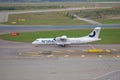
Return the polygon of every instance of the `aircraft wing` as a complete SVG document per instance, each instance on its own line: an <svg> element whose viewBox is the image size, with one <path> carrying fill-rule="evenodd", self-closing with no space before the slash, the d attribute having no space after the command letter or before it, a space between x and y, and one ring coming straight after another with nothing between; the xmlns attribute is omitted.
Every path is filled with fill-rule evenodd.
<svg viewBox="0 0 120 80"><path fill-rule="evenodd" d="M67 45L68 45L72 44L68 42L56 42L56 46L57 45L64 47Z"/></svg>

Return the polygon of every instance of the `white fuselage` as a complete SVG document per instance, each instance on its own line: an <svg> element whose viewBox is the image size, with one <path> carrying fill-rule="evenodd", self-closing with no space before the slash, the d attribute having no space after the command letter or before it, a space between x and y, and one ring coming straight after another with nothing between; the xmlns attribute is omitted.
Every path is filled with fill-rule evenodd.
<svg viewBox="0 0 120 80"><path fill-rule="evenodd" d="M57 45L62 44L76 44L87 43L100 40L101 39L96 38L92 38L82 37L80 38L69 38L65 41L55 41L54 38L41 38L36 40L31 43L33 44L37 44L35 45L40 44L59 44Z"/></svg>

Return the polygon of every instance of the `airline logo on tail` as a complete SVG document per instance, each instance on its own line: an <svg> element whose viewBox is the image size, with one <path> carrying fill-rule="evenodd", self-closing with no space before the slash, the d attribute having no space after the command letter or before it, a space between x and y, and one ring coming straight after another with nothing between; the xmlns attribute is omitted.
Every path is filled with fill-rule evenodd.
<svg viewBox="0 0 120 80"><path fill-rule="evenodd" d="M101 27L96 27L88 36L92 38L98 38L99 36L99 32L100 34Z"/></svg>
<svg viewBox="0 0 120 80"><path fill-rule="evenodd" d="M89 37L93 37L97 34L96 33L94 30L93 33L89 35Z"/></svg>

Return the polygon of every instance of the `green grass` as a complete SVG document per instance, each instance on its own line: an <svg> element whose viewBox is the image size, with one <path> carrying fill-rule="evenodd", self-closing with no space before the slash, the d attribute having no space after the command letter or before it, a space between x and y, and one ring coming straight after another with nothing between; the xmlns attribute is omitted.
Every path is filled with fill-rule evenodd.
<svg viewBox="0 0 120 80"><path fill-rule="evenodd" d="M99 20L95 20L97 21L104 24L120 24L120 19L97 19Z"/></svg>
<svg viewBox="0 0 120 80"><path fill-rule="evenodd" d="M108 44L120 44L120 36L119 38L120 34L120 29L102 29L100 35L101 40L97 42L93 42L93 43L97 43Z"/></svg>
<svg viewBox="0 0 120 80"><path fill-rule="evenodd" d="M75 20L71 18L66 16L65 13L66 12L53 12L49 13L37 13L23 14L13 14L9 16L9 21L4 23L7 24L13 24L10 22L15 22L17 23L12 25L75 25L84 24L88 24L88 23L83 21L77 20ZM24 21L19 20L21 19L24 19Z"/></svg>
<svg viewBox="0 0 120 80"><path fill-rule="evenodd" d="M120 14L119 16L120 12L120 8L112 8L108 9L100 9L90 10L86 10L88 11L83 10L76 12L75 13L80 16L84 18L88 18L99 22L103 24L120 24Z"/></svg>
<svg viewBox="0 0 120 80"><path fill-rule="evenodd" d="M45 5L50 6L61 6L61 5L65 7L84 7L82 6L89 7L95 7L96 3L92 2L35 2L37 3L33 2L31 3L27 2L29 3L26 2L24 3L0 3L0 7L2 7L9 6L7 7L12 6L47 6ZM115 6L119 6L120 4L120 3L116 3L118 2L114 3L97 3L99 7L105 7L108 6L106 7L112 6L110 7ZM35 8L34 7L34 9L35 9Z"/></svg>
<svg viewBox="0 0 120 80"><path fill-rule="evenodd" d="M0 11L3 10L29 10L42 9L51 9L60 8L60 6L49 6L45 5L47 6L0 6Z"/></svg>
<svg viewBox="0 0 120 80"><path fill-rule="evenodd" d="M58 36L67 35L69 37L79 37L88 35L92 30L88 29L90 30L86 29L82 29L80 30L65 30L51 31L46 31L32 32L24 32L20 33L20 35L16 37L11 36L10 34L6 34L0 35L0 38L6 40L14 41L27 42L31 42L37 38L48 38L53 37L53 38ZM120 44L120 36L119 38L120 34L120 29L102 29L100 36L100 38L103 40L95 42L93 43L104 44Z"/></svg>
<svg viewBox="0 0 120 80"><path fill-rule="evenodd" d="M8 22L3 23L3 24L18 25L74 25L87 24L91 24L84 21L82 21L72 18L70 17L72 16L68 16L67 17L66 12L50 12L48 13L37 13L21 14L13 14L9 16L9 18ZM120 11L119 7L118 9L111 8L113 9L107 9L91 10L86 10L88 11L83 10L79 11L71 11L71 12L76 14L80 16L80 17L89 18L99 22L103 24L120 24L120 19L119 17ZM12 22L17 22L14 24L12 24ZM23 21L21 20L22 18L23 20Z"/></svg>

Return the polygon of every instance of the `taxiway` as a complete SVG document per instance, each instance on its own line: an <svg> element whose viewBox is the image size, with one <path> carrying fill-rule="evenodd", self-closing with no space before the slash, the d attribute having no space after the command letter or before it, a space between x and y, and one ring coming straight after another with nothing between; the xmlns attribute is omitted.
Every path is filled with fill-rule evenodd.
<svg viewBox="0 0 120 80"><path fill-rule="evenodd" d="M49 30L66 30L70 29L68 30L73 29L92 29L96 27L101 27L102 29L105 28L120 28L120 24L105 24L99 25L93 24L95 25L78 25L64 26L55 26L47 25L43 25L39 26L41 25L37 26L39 25L34 26L28 25L29 26L21 25L0 25L0 34L2 34L14 32L19 32L34 31Z"/></svg>
<svg viewBox="0 0 120 80"><path fill-rule="evenodd" d="M42 79L43 80L85 80L119 80L120 78L120 55L119 53L120 45L115 45L111 44L107 45L80 45L82 46L77 45L69 46L65 48L61 48L56 46L43 46L37 47L37 48L29 43L16 42L6 41L0 40L0 79L3 80L34 80L32 79L38 80ZM108 49L112 49L114 50L113 53L90 53L82 52L82 51L90 48L97 48ZM21 54L33 52L38 51L43 51L46 50L52 51L52 54L48 55L25 55L21 55ZM117 51L118 53L115 52Z"/></svg>
<svg viewBox="0 0 120 80"><path fill-rule="evenodd" d="M72 45L64 48L53 45L51 46L44 46L36 47L30 43L18 42L14 42L10 41L0 40L0 80L46 80L119 80L120 78L120 44L105 44L107 45L101 44L97 44L89 45L91 44L81 45ZM0 27L2 32L1 33L1 34L15 31L21 31L23 30L28 31L37 30L39 29L38 28L22 27L19 28L18 26L16 27L5 26L4 28ZM105 53L90 53L84 52L88 49L99 49L97 48L106 50L111 50L111 52ZM37 54L40 53L43 51L52 51L52 53L48 55L44 54ZM39 30L46 30L42 28L41 28ZM81 28L77 26L76 28ZM30 54L28 55L23 55L25 54ZM120 27L119 25L116 27ZM70 27L65 28L67 29ZM56 28L59 29L59 27ZM63 29L65 29L64 28L60 28ZM88 28L90 27L85 27ZM110 27L113 28L115 27Z"/></svg>

